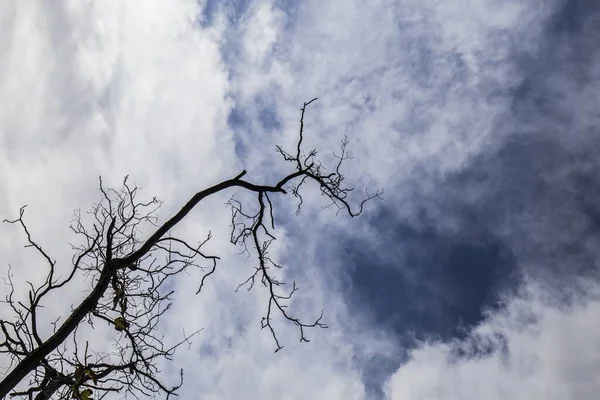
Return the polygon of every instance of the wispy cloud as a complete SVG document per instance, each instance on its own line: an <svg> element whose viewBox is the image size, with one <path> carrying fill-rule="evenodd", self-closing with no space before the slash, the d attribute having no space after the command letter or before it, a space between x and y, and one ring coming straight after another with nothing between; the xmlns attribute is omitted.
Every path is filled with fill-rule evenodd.
<svg viewBox="0 0 600 400"><path fill-rule="evenodd" d="M564 298L532 284L517 297L510 300L505 309L492 314L463 340L424 343L410 354L410 358L389 380L385 389L390 399L467 399L476 398L503 399L507 398L522 399L593 399L600 388L596 373L599 367L600 344L597 333L599 304L597 284L587 284L583 294L571 294L567 305Z"/></svg>

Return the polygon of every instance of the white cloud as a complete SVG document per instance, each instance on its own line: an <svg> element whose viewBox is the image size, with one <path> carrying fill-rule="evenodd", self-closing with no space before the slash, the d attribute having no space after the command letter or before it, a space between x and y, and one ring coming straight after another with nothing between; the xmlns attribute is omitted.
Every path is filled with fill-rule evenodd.
<svg viewBox="0 0 600 400"><path fill-rule="evenodd" d="M74 238L67 229L74 207L85 209L98 198L97 176L102 173L108 185L118 185L123 175L130 174L132 180L144 188L144 194L166 200L159 214L164 221L196 191L240 172L231 134L226 124L230 106L228 74L222 62L218 30L203 30L193 23L200 10L194 1L154 1L141 7L133 2L77 2L4 5L11 22L0 26L0 37L8 38L6 55L0 62L0 119L2 148L0 162L8 173L2 174L1 217L15 217L21 204L29 204L26 217L36 238L66 270L71 254L67 243ZM207 249L225 258L201 296L193 297L199 282L197 273L173 282L178 291L178 301L163 330L176 342L184 326L187 332L204 327L190 351L181 350L174 364L165 366L167 382L180 366L186 370L186 394L200 392L220 398L247 393L247 398L282 397L321 393L322 398L360 398L363 387L352 368L341 368L351 356L326 343L305 353L297 348L297 331L278 323L287 353L272 354L275 345L267 332L258 329L266 304L263 292L233 293L233 289L251 273L252 259L234 257L238 250L227 244L229 212L222 204L232 193L207 201L178 229L187 239L202 240L210 229L215 236ZM44 279L46 268L32 252L13 251L24 243L14 226L2 225L2 265L12 264L15 282ZM48 321L64 313L83 296L79 282L46 305ZM274 39L270 30L256 31L271 17L259 8L253 38L262 42L263 53ZM98 346L115 334L101 328L94 338ZM215 356L203 358L202 348L212 348ZM285 243L285 231L280 231L278 243ZM258 366L251 375L245 366ZM260 181L260 175L250 171L253 179ZM275 245L272 252L275 258L280 251Z"/></svg>
<svg viewBox="0 0 600 400"><path fill-rule="evenodd" d="M412 219L415 203L425 196L435 197L435 180L465 167L476 156L505 138L497 134L496 125L511 108L509 92L521 82L522 76L511 55L534 50L552 7L541 8L524 2L466 1L441 2L437 1L307 2L301 4L293 21L287 18L269 1L256 2L252 9L261 10L229 29L229 45L236 49L238 38L242 38L244 51L233 51L228 62L235 78L231 88L237 106L254 123L238 130L235 138L249 147L243 163L268 170L273 167L258 154L277 143L292 144L297 134L298 109L302 102L318 96L320 100L308 111L306 148L319 147L323 158L327 159L345 134L349 135L355 160L346 166L357 187L386 187L388 191L403 193L404 200L399 210L403 218ZM260 20L265 32L276 32L277 42L268 41L271 52L266 61L254 54L264 54L264 42L247 35ZM282 127L271 132L259 123L259 116L264 107L275 113Z"/></svg>
<svg viewBox="0 0 600 400"><path fill-rule="evenodd" d="M562 302L555 293L551 293L531 283L519 297L509 300L505 309L491 315L471 332L466 340L446 343L425 343L411 353L409 360L392 375L387 384L387 397L392 400L436 400L497 399L595 399L600 388L597 372L600 367L600 339L597 334L597 328L600 321L600 285L588 281L581 292L571 294L570 304Z"/></svg>

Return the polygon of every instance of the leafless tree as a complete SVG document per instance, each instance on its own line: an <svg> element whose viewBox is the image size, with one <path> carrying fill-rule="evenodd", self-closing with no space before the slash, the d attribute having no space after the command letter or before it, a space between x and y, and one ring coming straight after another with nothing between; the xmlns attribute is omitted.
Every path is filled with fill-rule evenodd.
<svg viewBox="0 0 600 400"><path fill-rule="evenodd" d="M56 263L48 253L32 236L24 219L25 207L21 207L18 219L4 221L21 227L26 237L26 244L44 258L48 270L45 282L36 287L29 282L28 302L16 301L10 269L7 282L11 289L5 300L14 313L13 321L0 320L3 340L0 344L0 351L10 363L9 370L0 383L0 398L10 397L35 399L70 398L85 400L103 398L113 391L138 398L161 393L168 398L176 393L183 383L183 371L175 386L163 383L160 378L157 362L170 359L177 347L189 341L197 332L186 334L181 341L168 346L155 334L161 318L170 308L173 291L165 288L169 278L191 268L200 268L203 274L196 293L201 290L206 280L215 270L219 257L204 253L203 248L212 235L194 245L170 233L198 204L208 197L232 188L241 189L256 196L255 212L247 212L241 201L231 198L227 204L232 209L231 242L256 256L257 263L251 276L241 285L251 289L258 280L270 295L261 325L271 332L277 351L282 348L272 324L273 314L278 313L299 328L300 341L307 341L305 330L312 327L327 328L322 321L323 313L315 320L307 323L290 314L285 305L297 289L295 282L286 292L274 273L281 266L270 258L268 249L274 238L274 212L271 197L278 194L291 194L298 198L298 213L302 204L301 188L308 182L316 183L331 205L353 217L361 213L366 202L381 195L380 191L366 195L355 211L346 199L352 189L343 185L342 163L349 158L346 138L342 142L335 167L328 173L317 159L315 150L305 153L302 149L305 110L315 99L301 107L299 137L295 151L290 154L278 146L277 152L293 165L294 170L273 185L260 185L244 180L245 172L198 192L170 219L158 226L156 213L161 203L155 198L149 201L138 201L139 189L125 178L121 189L106 188L100 178L101 201L83 216L78 211L71 228L81 239L81 245L73 246L74 255L66 277L58 277ZM79 275L91 282L91 291L62 323L54 322L52 334L45 338L40 333L39 318L44 302L51 293L65 289ZM102 323L111 325L120 334L111 353L94 349L93 343L79 339L78 331L85 322L91 325ZM155 232L146 239L141 239L142 229L149 227ZM28 389L16 389L28 383Z"/></svg>

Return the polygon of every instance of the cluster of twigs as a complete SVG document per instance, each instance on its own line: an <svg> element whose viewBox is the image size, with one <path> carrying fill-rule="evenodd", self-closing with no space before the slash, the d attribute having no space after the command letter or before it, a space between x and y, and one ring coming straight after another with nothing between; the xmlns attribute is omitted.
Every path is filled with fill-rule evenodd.
<svg viewBox="0 0 600 400"><path fill-rule="evenodd" d="M181 341L168 346L156 335L161 317L170 309L173 290L164 289L168 279L190 268L199 268L204 271L197 293L201 290L207 277L215 272L219 257L205 254L202 249L211 236L194 245L169 233L188 213L207 197L231 188L242 189L255 195L258 209L255 213L244 212L244 204L232 197L227 204L232 208L231 242L244 248L249 255L253 251L258 262L252 275L240 285L251 289L256 281L260 281L270 294L262 326L271 332L278 352L282 347L272 325L275 311L299 328L300 340L306 342L305 329L313 327L327 328L322 321L323 313L309 324L290 314L285 304L298 289L294 281L289 291L281 293L282 282L272 272L283 267L268 256L275 224L272 195L291 193L299 199L297 213L303 204L301 189L306 182L315 182L330 202L327 206L334 206L354 217L361 213L366 202L381 195L380 190L371 195L367 193L355 212L346 200L352 189L343 186L342 163L349 158L346 137L342 142L340 154L333 154L339 162L329 174L316 158L317 152L313 150L306 154L302 151L305 111L314 99L302 105L299 136L295 154L288 153L278 146L277 151L296 169L273 185L258 185L244 180L245 172L197 193L170 219L159 226L156 213L161 204L156 198L146 202L137 200L139 188L130 184L126 176L120 190L105 188L100 178L101 201L88 211L91 226L78 211L71 227L81 238L82 245L73 246L75 255L66 278L57 277L56 263L32 237L24 220L25 207L21 208L18 219L4 221L20 226L27 237L27 245L42 255L47 265L46 281L37 288L30 284L27 303L15 301L13 284L9 270L8 280L11 290L5 301L16 315L13 321L0 320L0 328L4 337L0 345L0 352L10 359L9 373L0 381L0 395L42 400L55 396L85 400L103 398L113 391L138 397L161 393L169 399L183 384L183 371L177 384L169 387L159 379L158 360L169 360L177 347L188 342L198 331L185 335ZM39 315L44 301L50 294L67 286L79 273L93 284L91 291L60 325L55 321L52 335L46 338L39 334ZM113 352L108 353L93 349L88 340L81 345L77 331L85 321L90 325L106 323L118 333ZM142 230L150 227L155 231L148 239L141 239ZM28 390L15 390L27 377L29 382ZM69 350L65 344L71 341L74 345Z"/></svg>

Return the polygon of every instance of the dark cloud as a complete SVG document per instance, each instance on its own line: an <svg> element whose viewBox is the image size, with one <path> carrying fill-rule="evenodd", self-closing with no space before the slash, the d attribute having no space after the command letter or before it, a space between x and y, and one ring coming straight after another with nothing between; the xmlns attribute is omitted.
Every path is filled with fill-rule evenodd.
<svg viewBox="0 0 600 400"><path fill-rule="evenodd" d="M482 319L482 307L493 306L499 300L498 288L511 280L516 270L515 260L502 243L491 237L481 237L476 240L438 231L432 226L425 226L418 230L395 218L393 212L387 209L370 222L378 227L377 241L362 242L356 238L346 240L337 253L346 264L356 266L348 272L351 282L350 295L359 307L364 306L373 308L368 311L374 322L387 325L400 335L422 340L434 336L444 340L459 334L461 329L477 323ZM473 230L481 230L474 225Z"/></svg>
<svg viewBox="0 0 600 400"><path fill-rule="evenodd" d="M596 243L600 241L599 217L600 213L600 135L597 126L587 126L584 133L575 118L591 117L571 112L560 99L580 99L577 85L565 86L564 81L548 79L557 71L581 71L563 79L568 82L584 81L593 64L590 54L600 47L600 40L591 41L590 31L583 28L600 15L600 7L588 1L566 2L552 19L539 54L518 55L524 78L515 94L511 112L498 122L496 131L501 139L482 152L460 171L435 179L436 193L413 200L419 226L409 225L394 217L393 206L371 221L379 236L368 245L350 242L339 253L357 267L350 273L352 283L349 294L372 306L375 319L390 318L392 308L406 315L395 326L401 331L420 331L438 336L453 335L459 326L477 323L482 307L489 304L489 296L503 280L513 275L518 263L527 274L580 275L595 271ZM561 56L552 50L560 43L571 56ZM402 196L392 194L385 203L399 202ZM577 48L585 49L586 57L576 57Z"/></svg>
<svg viewBox="0 0 600 400"><path fill-rule="evenodd" d="M517 266L514 258L502 243L490 236L481 236L477 239L441 232L426 223L418 230L397 219L393 211L389 208L377 214L370 223L377 226L378 237L369 239L355 237L343 238L330 256L343 265L349 265L346 293L351 309L358 315L366 315L367 323L394 332L398 342L406 349L410 349L420 341L433 339L446 340L463 335L468 329L482 321L484 310L498 307L503 289L515 286L517 281ZM367 387L377 397L381 396L380 388L384 379L399 367L403 359L396 354L387 354L359 360L365 371L364 381ZM343 237L344 231L331 234ZM473 226L473 230L481 232L481 227Z"/></svg>
<svg viewBox="0 0 600 400"><path fill-rule="evenodd" d="M517 288L523 275L557 288L570 286L574 278L597 276L600 265L600 126L597 107L590 107L591 89L599 89L600 3L595 1L565 1L550 20L536 51L524 53L515 49L513 56L523 80L513 92L510 111L497 121L490 146L473 159L459 171L440 178L424 177L432 180L437 189L433 195L412 194L416 217L411 224L395 216L393 205L405 197L393 193L386 198L387 209L370 220L377 233L375 238L344 238L332 257L339 257L343 265L350 265L345 292L354 309L374 322L394 331L400 342L410 347L415 343L412 339L447 339L459 337L482 320L486 309L497 307L502 294ZM365 360L365 384L377 393L377 381L402 361ZM428 65L429 54L417 51L421 64Z"/></svg>
<svg viewBox="0 0 600 400"><path fill-rule="evenodd" d="M538 51L531 54L516 56L524 78L514 95L511 112L497 127L498 136L507 138L477 157L465 170L447 180L445 187L454 186L453 196L457 204L461 202L461 192L476 192L481 194L470 201L462 201L491 229L502 235L530 274L560 280L567 277L593 274L597 269L597 246L600 242L600 233L597 216L600 209L599 173L600 125L590 92L600 87L600 80L594 75L600 66L598 57L600 46L600 4L592 1L579 0L565 2L549 23Z"/></svg>

